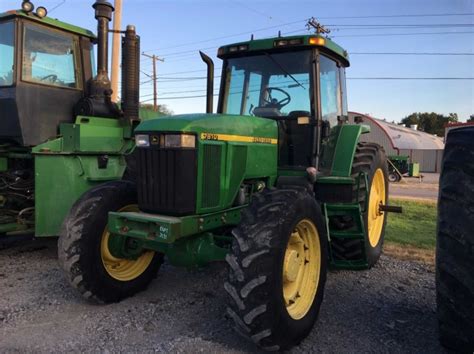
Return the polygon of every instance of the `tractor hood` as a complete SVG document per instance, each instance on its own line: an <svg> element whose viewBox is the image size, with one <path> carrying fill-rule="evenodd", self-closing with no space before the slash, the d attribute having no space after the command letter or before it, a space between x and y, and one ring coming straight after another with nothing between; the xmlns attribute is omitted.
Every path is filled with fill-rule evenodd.
<svg viewBox="0 0 474 354"><path fill-rule="evenodd" d="M187 114L185 115L167 116L142 122L135 131L137 133L164 132L172 132L195 133L202 139L211 140L220 140L218 134L235 136L235 141L250 142L258 142L255 138L269 139L273 140L278 138L278 131L276 122L274 120L250 116L231 115L219 114Z"/></svg>

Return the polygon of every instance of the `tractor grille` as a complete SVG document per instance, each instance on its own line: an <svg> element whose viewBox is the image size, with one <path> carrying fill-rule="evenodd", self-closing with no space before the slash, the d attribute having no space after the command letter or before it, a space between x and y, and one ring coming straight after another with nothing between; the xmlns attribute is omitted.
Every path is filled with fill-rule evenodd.
<svg viewBox="0 0 474 354"><path fill-rule="evenodd" d="M154 147L148 148L137 148L138 164L137 168L138 176L138 201L140 210L147 212L160 213L165 213L171 215L178 215L191 214L195 212L196 204L197 158L197 154L195 149L162 149Z"/></svg>
<svg viewBox="0 0 474 354"><path fill-rule="evenodd" d="M220 145L214 145L206 144L203 148L203 179L202 202L202 208L210 208L218 206L220 201L220 189L221 162L222 146Z"/></svg>

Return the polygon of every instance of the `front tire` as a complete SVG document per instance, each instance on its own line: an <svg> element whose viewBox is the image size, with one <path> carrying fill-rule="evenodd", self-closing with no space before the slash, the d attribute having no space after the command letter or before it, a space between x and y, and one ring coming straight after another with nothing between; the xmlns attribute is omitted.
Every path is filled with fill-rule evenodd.
<svg viewBox="0 0 474 354"><path fill-rule="evenodd" d="M78 290L85 298L101 303L117 302L145 289L155 276L163 260L163 255L151 251L145 252L135 260L120 259L113 257L108 248L108 241L110 237L107 227L108 215L110 211L137 211L136 189L133 183L126 181L118 181L106 183L90 190L77 201L64 221L58 244L58 254L59 262L72 286Z"/></svg>
<svg viewBox="0 0 474 354"><path fill-rule="evenodd" d="M326 233L321 210L314 198L305 188L298 189L274 189L264 191L254 198L251 204L243 213L240 225L233 231L234 239L231 251L227 257L229 265L229 281L225 283L225 288L230 296L227 312L234 321L238 331L265 350L284 350L300 343L310 332L317 318L322 301L326 278L328 257Z"/></svg>

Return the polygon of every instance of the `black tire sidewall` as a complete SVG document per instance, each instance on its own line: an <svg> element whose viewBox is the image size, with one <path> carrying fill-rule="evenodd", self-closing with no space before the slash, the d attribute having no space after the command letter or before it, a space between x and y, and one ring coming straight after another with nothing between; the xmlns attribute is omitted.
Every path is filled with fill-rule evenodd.
<svg viewBox="0 0 474 354"><path fill-rule="evenodd" d="M139 290L145 288L156 273L156 269L159 265L160 261L156 255L146 270L138 277L130 281L120 281L110 276L102 262L101 247L102 236L108 221L108 213L111 211L117 211L126 206L137 204L137 197L135 185L127 181L117 181L108 183L90 191L83 196L76 204L73 208L80 208L83 201L87 201L95 197L97 200L87 212L89 216L83 223L81 234L80 246L82 249L78 263L84 283L87 284L88 290L96 297L105 302L117 302L124 298L131 296Z"/></svg>
<svg viewBox="0 0 474 354"><path fill-rule="evenodd" d="M370 268L377 262L381 255L384 241L385 230L387 222L387 212L384 216L384 220L379 241L375 247L370 244L368 228L369 219L368 210L369 209L370 193L374 176L377 170L381 169L384 175L385 189L386 203L388 203L389 191L388 169L386 157L382 149L378 149L370 166L370 169L367 176L368 180L368 192L367 209L363 215L366 238L365 247L368 264Z"/></svg>

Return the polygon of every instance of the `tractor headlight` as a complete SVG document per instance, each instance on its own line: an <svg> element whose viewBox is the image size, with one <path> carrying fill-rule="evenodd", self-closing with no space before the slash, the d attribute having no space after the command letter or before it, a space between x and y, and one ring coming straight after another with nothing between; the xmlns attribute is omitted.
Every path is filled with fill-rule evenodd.
<svg viewBox="0 0 474 354"><path fill-rule="evenodd" d="M148 147L150 146L150 142L149 135L139 134L138 133L135 137L135 141L137 146L140 147Z"/></svg>
<svg viewBox="0 0 474 354"><path fill-rule="evenodd" d="M186 134L166 134L164 138L164 147L167 148L195 148L196 144L196 139L194 135Z"/></svg>

